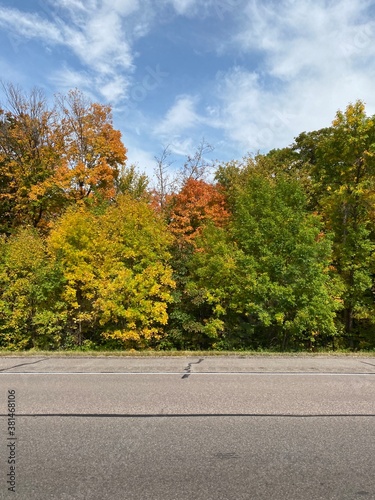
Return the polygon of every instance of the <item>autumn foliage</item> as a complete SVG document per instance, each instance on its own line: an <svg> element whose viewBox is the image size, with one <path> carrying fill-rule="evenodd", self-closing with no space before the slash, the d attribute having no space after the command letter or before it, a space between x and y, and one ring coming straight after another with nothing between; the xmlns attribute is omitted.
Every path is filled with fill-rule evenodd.
<svg viewBox="0 0 375 500"><path fill-rule="evenodd" d="M8 98L7 108L0 109L0 200L1 204L0 217L0 226L4 232L12 232L14 228L28 223L34 227L47 229L50 222L62 214L68 205L84 199L103 200L114 198L116 194L116 186L122 167L126 161L126 149L121 140L121 133L113 128L110 107L88 102L78 90L72 91L65 97L60 96L53 108L48 108L45 98L41 92L36 90L29 95L10 85L7 90Z"/></svg>
<svg viewBox="0 0 375 500"><path fill-rule="evenodd" d="M114 128L110 106L90 102L78 89L57 97L52 107L40 90L26 93L11 85L5 87L6 102L0 108L0 347L7 349L237 349L314 350L326 348L374 349L375 345L375 263L375 118L366 115L364 104L359 101L338 112L330 128L300 134L291 146L220 165L213 177L206 157L213 149L203 140L195 153L190 154L179 173L174 172L168 148L157 161L156 182L151 182L133 166L126 165L127 153L119 131Z"/></svg>
<svg viewBox="0 0 375 500"><path fill-rule="evenodd" d="M171 197L169 204L169 226L170 230L176 237L180 244L187 243L195 244L197 238L201 233L206 224L210 222L217 226L221 226L225 225L229 217L229 213L226 207L226 199L222 189L217 185L210 184L202 180L196 180L190 177L184 184L180 192Z"/></svg>
<svg viewBox="0 0 375 500"><path fill-rule="evenodd" d="M126 150L121 140L121 133L113 128L112 124L111 107L89 102L77 91L71 91L67 97L60 97L58 101L61 117L59 131L61 135L62 146L62 163L57 174L62 188L66 191L67 197L75 201L81 200L93 195L105 199L111 199L116 195L115 184L119 176L121 166L125 164L126 158Z"/></svg>

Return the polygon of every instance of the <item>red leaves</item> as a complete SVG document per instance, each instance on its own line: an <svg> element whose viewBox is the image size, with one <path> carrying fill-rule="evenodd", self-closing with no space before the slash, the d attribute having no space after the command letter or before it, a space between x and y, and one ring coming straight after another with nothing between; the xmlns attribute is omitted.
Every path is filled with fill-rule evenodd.
<svg viewBox="0 0 375 500"><path fill-rule="evenodd" d="M226 206L226 200L224 194L222 193L220 185L213 185L201 180L197 180L190 178L185 183L183 187L179 193L171 197L170 204L170 221L169 226L171 231L179 241L180 244L187 243L195 244L195 239L200 235L203 228L206 224L210 222L217 226L221 226L225 224L229 216Z"/></svg>

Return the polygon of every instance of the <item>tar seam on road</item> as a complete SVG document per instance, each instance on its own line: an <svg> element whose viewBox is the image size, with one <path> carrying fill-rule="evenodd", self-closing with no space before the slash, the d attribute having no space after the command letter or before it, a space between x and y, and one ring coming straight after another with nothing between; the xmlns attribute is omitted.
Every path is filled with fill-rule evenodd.
<svg viewBox="0 0 375 500"><path fill-rule="evenodd" d="M25 363L20 364L16 365L6 368L0 369L0 372L5 372L12 369L22 366L36 364L46 360L49 358L44 358L33 362Z"/></svg>
<svg viewBox="0 0 375 500"><path fill-rule="evenodd" d="M375 366L375 364L367 362L361 361L362 364L366 364L371 366Z"/></svg>
<svg viewBox="0 0 375 500"><path fill-rule="evenodd" d="M0 377L7 375L60 375L69 375L67 376L76 375L118 375L141 376L154 376L177 375L184 379L188 378L190 376L197 376L201 375L206 376L214 375L221 376L229 376L233 375L237 376L241 375L246 376L329 376L342 377L351 376L349 377L358 376L375 376L375 372L342 373L332 372L190 372L112 372L20 372L14 371L16 372L4 372L0 373Z"/></svg>
<svg viewBox="0 0 375 500"><path fill-rule="evenodd" d="M219 418L223 417L272 418L337 418L341 417L348 418L374 418L375 414L259 414L253 413L249 414L235 413L219 413L177 414L119 414L69 413L56 413L34 414L21 414L17 413L17 418L52 418L60 417L81 418ZM6 417L8 414L0 414L0 417Z"/></svg>
<svg viewBox="0 0 375 500"><path fill-rule="evenodd" d="M192 365L195 364L199 364L204 361L204 358L200 358L197 362L191 362L187 364L189 365L185 368L185 372L186 372L182 377L182 379L186 379L190 376L192 372L191 373Z"/></svg>

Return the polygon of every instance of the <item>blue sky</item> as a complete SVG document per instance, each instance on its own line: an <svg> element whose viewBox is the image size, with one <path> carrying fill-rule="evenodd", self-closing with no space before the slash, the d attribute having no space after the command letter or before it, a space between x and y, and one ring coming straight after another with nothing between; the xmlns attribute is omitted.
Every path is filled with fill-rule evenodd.
<svg viewBox="0 0 375 500"><path fill-rule="evenodd" d="M369 114L375 114L375 6L373 1L360 0L59 0L0 0L0 79L19 85L26 90L36 86L43 88L48 96L77 87L98 102L113 105L115 127L121 130L130 162L150 175L154 166L154 155L159 155L165 146L170 145L175 167L183 163L186 154L192 153L203 138L215 148L210 158L225 161L239 159L247 154L289 145L300 132L321 128L330 124L337 110L358 99L363 99Z"/></svg>

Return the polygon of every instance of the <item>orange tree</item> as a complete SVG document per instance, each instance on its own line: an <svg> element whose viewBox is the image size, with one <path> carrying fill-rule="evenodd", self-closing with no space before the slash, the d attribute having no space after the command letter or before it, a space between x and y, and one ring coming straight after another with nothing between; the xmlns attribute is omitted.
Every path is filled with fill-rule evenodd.
<svg viewBox="0 0 375 500"><path fill-rule="evenodd" d="M58 107L61 115L59 129L62 140L62 167L59 172L59 180L64 188L68 198L74 201L82 200L91 196L96 196L101 199L112 199L116 193L116 182L126 159L126 149L121 140L121 133L113 128L111 107L96 103L92 103L78 90L69 91L67 96L58 96Z"/></svg>
<svg viewBox="0 0 375 500"><path fill-rule="evenodd" d="M10 84L6 89L7 101L6 106L0 110L0 231L7 233L12 232L17 226L30 224L35 227L43 225L48 217L48 212L55 211L59 196L63 193L49 180L54 176L59 163L60 150L56 132L56 112L48 108L45 96L41 91L35 90L28 95Z"/></svg>
<svg viewBox="0 0 375 500"><path fill-rule="evenodd" d="M54 107L50 108L42 91L34 90L28 95L10 84L6 89L7 103L0 110L0 231L10 234L16 227L30 225L48 233L50 223L58 218L70 204L83 200L94 202L113 199L124 183L123 177L128 177L124 168L126 160L126 149L121 140L121 134L113 126L110 107L88 101L78 90L70 91L67 96L59 96Z"/></svg>

